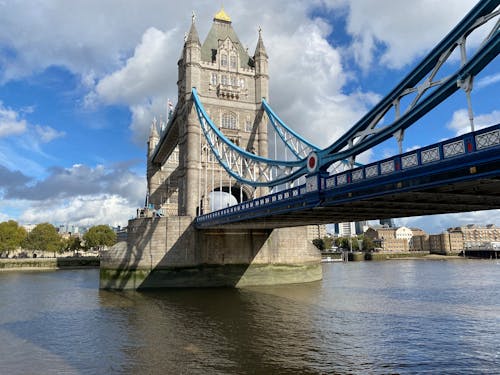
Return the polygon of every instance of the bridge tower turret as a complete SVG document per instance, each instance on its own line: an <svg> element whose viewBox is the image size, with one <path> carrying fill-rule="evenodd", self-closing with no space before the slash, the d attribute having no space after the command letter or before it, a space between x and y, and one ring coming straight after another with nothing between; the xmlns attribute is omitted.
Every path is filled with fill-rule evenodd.
<svg viewBox="0 0 500 375"><path fill-rule="evenodd" d="M129 221L127 241L116 245L101 258L100 287L117 289L183 286L236 286L313 281L321 278L320 254L307 238L307 228L302 228L197 230L193 222L196 216L227 204L222 199L218 202L212 201L218 192L230 193L239 202L252 199L268 193L267 188L255 188L240 183L226 172L215 157L203 134L191 94L194 86L208 115L227 139L247 151L264 157L268 155L267 117L262 107L262 98L268 98L269 84L268 58L260 29L254 55L250 56L233 29L230 18L222 8L213 18L213 23L204 42L200 44L194 16L178 62L178 98L176 107L160 137L155 120L149 137L147 171L149 204L155 207L154 213L145 209L146 215Z"/></svg>

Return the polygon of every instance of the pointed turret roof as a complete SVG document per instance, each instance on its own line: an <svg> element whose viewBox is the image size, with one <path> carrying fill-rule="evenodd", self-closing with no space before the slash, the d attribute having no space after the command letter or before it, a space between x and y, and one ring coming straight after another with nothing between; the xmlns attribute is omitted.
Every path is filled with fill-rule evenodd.
<svg viewBox="0 0 500 375"><path fill-rule="evenodd" d="M262 55L266 57L267 58L268 56L263 42L262 35L262 30L259 26L259 35L257 44L254 56L256 57Z"/></svg>
<svg viewBox="0 0 500 375"><path fill-rule="evenodd" d="M212 50L218 50L220 41L225 41L228 37L237 48L240 61L240 66L245 67L249 66L250 57L240 41L231 24L231 19L222 8L214 17L212 26L202 46L201 53L201 57L203 61L212 61Z"/></svg>
<svg viewBox="0 0 500 375"><path fill-rule="evenodd" d="M193 42L197 43L201 45L198 34L195 24L195 20L196 18L194 13L193 12L192 19L192 23L187 37L186 42Z"/></svg>
<svg viewBox="0 0 500 375"><path fill-rule="evenodd" d="M154 118L151 125L149 138L151 139L154 138L159 138L158 129L157 131L157 126L158 126L156 117L154 117Z"/></svg>

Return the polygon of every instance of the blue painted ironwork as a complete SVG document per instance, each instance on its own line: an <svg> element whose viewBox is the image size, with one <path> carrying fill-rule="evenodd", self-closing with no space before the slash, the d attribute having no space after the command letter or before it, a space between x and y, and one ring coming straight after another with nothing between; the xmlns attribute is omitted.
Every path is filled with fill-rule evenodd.
<svg viewBox="0 0 500 375"><path fill-rule="evenodd" d="M250 153L231 142L218 128L212 121L206 112L200 100L196 89L192 88L192 96L203 133L210 148L218 161L228 174L239 182L253 186L273 186L292 181L305 174L305 159L293 161L275 160Z"/></svg>
<svg viewBox="0 0 500 375"><path fill-rule="evenodd" d="M271 194L197 217L195 223L199 228L204 227L235 222L287 212L305 210L313 207L328 206L330 202L352 201L361 198L355 194L357 189L372 190L372 195L382 194L379 187L391 182L399 182L404 175L406 178L420 176L427 177L430 168L443 170L455 168L459 159L466 157L476 163L481 157L498 162L500 158L500 124L473 132L373 163L355 169L330 176L315 175L310 177L319 179L315 190L310 190L306 184ZM476 173L458 177L463 180L477 177ZM500 176L500 171L497 169L487 173L496 176ZM436 183L431 180L424 183L429 187ZM404 187L400 187L397 191L402 191ZM410 185L407 190L414 188Z"/></svg>
<svg viewBox="0 0 500 375"><path fill-rule="evenodd" d="M414 70L368 113L333 144L320 152L320 157L323 169L335 161L355 156L390 138L395 134L404 130L460 88L461 82L469 77L474 76L499 54L500 47L499 25L498 20L493 29L474 56L448 78L434 81L436 74L457 46L464 44L467 37L470 33L487 22L499 16L500 12L495 10L498 6L498 0L487 0L479 2L470 12L422 61ZM392 107L396 112L396 118L393 123L379 129L375 128ZM414 93L418 93L401 117L400 115L400 101L402 97ZM424 96L433 87L434 91ZM424 82L420 85L417 84L425 78Z"/></svg>
<svg viewBox="0 0 500 375"><path fill-rule="evenodd" d="M232 143L214 124L206 113L194 87L192 97L205 138L216 158L229 175L241 183L253 186L274 186L293 181L304 175L326 170L334 163L339 162L352 166L361 167L353 161L358 155L397 134L402 138L404 130L462 87L476 75L497 56L500 50L500 41L498 0L484 0L477 4L469 13L422 61L412 72L369 112L339 139L327 148L320 150L314 145L286 126L263 99L263 107L270 119L272 125L286 146L298 160L291 161L266 158L251 153ZM477 28L495 19L496 23L476 53L467 60L463 55L461 66L454 73L443 79L435 80L438 72L457 47L464 49L467 37ZM357 180L376 171L374 165L362 172L352 171L339 176L340 183L349 176ZM395 121L383 127L382 119L392 108L396 111ZM412 94L416 95L402 115L401 113L401 98ZM318 160L313 171L307 169L307 156L314 153ZM391 173L391 163L377 166L377 173ZM416 160L404 158L406 165L413 165ZM423 158L432 158L434 154L429 151Z"/></svg>
<svg viewBox="0 0 500 375"><path fill-rule="evenodd" d="M262 99L262 105L267 114L274 129L286 146L297 159L304 159L313 151L318 151L321 149L305 139L286 125L276 114L269 105L265 99Z"/></svg>

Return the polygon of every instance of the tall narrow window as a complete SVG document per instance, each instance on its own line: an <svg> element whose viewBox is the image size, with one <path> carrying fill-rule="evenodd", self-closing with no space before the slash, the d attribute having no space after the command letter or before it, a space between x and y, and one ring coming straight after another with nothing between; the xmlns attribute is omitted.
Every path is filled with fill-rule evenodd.
<svg viewBox="0 0 500 375"><path fill-rule="evenodd" d="M236 77L235 76L231 76L230 81L232 86L236 87L237 86L237 82L238 82Z"/></svg>
<svg viewBox="0 0 500 375"><path fill-rule="evenodd" d="M230 67L235 69L237 66L237 60L235 55L231 55L230 58Z"/></svg>
<svg viewBox="0 0 500 375"><path fill-rule="evenodd" d="M216 73L212 73L211 76L211 84L213 85L217 85L217 75Z"/></svg>
<svg viewBox="0 0 500 375"><path fill-rule="evenodd" d="M222 116L222 128L233 129L237 129L237 121L236 117L234 113L228 112L230 113L224 113Z"/></svg>
<svg viewBox="0 0 500 375"><path fill-rule="evenodd" d="M221 55L221 66L226 67L228 63L227 59L227 55L223 53Z"/></svg>
<svg viewBox="0 0 500 375"><path fill-rule="evenodd" d="M245 131L250 132L252 132L253 128L253 124L251 120L250 116L247 116L245 120Z"/></svg>
<svg viewBox="0 0 500 375"><path fill-rule="evenodd" d="M226 85L228 84L228 80L226 75L222 75L221 78L221 83L222 85Z"/></svg>
<svg viewBox="0 0 500 375"><path fill-rule="evenodd" d="M245 87L245 80L246 79L242 78L240 80L240 86L243 90Z"/></svg>

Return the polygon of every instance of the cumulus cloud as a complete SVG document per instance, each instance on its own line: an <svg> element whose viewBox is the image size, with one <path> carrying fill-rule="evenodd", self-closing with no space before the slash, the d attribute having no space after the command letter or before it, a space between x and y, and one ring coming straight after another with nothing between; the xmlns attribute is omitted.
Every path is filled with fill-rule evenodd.
<svg viewBox="0 0 500 375"><path fill-rule="evenodd" d="M74 165L69 168L56 167L51 169L49 175L44 179L35 182L30 178L18 171L12 171L0 166L0 190L4 191L3 201L12 204L16 203L23 211L18 220L24 223L37 223L46 221L54 223L65 223L69 222L80 225L94 225L104 223L114 225L126 225L127 221L134 213L136 207L142 206L146 191L146 185L144 176L139 176L127 169L127 164L107 168L101 165L92 168L84 165Z"/></svg>
<svg viewBox="0 0 500 375"><path fill-rule="evenodd" d="M257 39L257 25L261 25L264 31L264 42L270 56L270 102L278 114L297 131L321 146L326 146L344 132L380 98L380 94L360 89L345 91L354 74L338 47L327 42L334 30L332 20L308 18L316 7L325 7L347 13L347 33L352 37L352 46L342 46L342 52L350 51L359 65L368 72L376 70L378 64L396 68L404 66L429 49L473 6L473 1L446 0L429 5L427 0L415 1L411 6L396 0L372 1L366 0L258 1L225 5L240 39L252 55ZM0 48L2 52L0 59L0 82L26 77L52 66L61 66L80 78L88 108L118 104L128 106L131 114L130 129L134 140L141 145L145 144L152 117L164 113L167 98L176 99L177 62L183 43L183 35L189 28L192 8L198 13L196 24L202 43L218 5L196 0L156 2L128 0L103 2L99 0L49 0L32 5L22 2L0 3ZM75 165L69 168L53 167L46 177L30 183L22 178L17 187L5 186L11 199L27 199L32 206L23 216L24 220L33 222L51 220L51 214L65 222L70 218L80 222L94 218L114 220L120 215L128 218L130 208L142 203L145 192L145 179L125 169ZM20 116L0 104L0 138L32 130L43 141L48 142L64 135L61 131L40 125L30 127ZM0 163L14 170L14 164L0 153ZM13 114L15 126L2 127L2 116L12 121ZM369 152L362 157L368 161ZM115 203L117 210L110 208Z"/></svg>
<svg viewBox="0 0 500 375"><path fill-rule="evenodd" d="M33 184L15 185L11 186L6 190L5 197L9 199L20 199L38 201L73 198L83 196L93 196L101 194L114 194L123 198L133 205L137 205L144 197L144 187L142 183L143 177L121 168L115 169L109 169L99 165L94 168L83 165L74 165L70 168L53 167L46 178Z"/></svg>
<svg viewBox="0 0 500 375"><path fill-rule="evenodd" d="M297 28L293 34L270 35L265 41L270 54L270 100L271 104L285 121L301 134L323 148L331 143L353 125L356 120L372 105L380 98L376 93L355 92L349 95L343 94L342 89L346 82L349 73L344 70L339 52L327 42L326 38L330 31L329 27L319 20L314 20Z"/></svg>
<svg viewBox="0 0 500 375"><path fill-rule="evenodd" d="M485 225L492 223L498 224L500 221L500 210L489 210L485 211L476 211L472 212L425 216L413 217L398 219L396 219L396 225L402 225L409 227L421 228L430 234L440 233L448 228L471 224Z"/></svg>
<svg viewBox="0 0 500 375"><path fill-rule="evenodd" d="M13 135L17 135L21 134L25 132L27 128L27 123L25 119L21 119L18 113L10 108L5 107L0 100L0 138L9 136Z"/></svg>
<svg viewBox="0 0 500 375"><path fill-rule="evenodd" d="M45 200L33 203L30 208L23 213L18 220L23 223L38 223L42 222L61 223L66 223L70 222L77 225L88 226L103 224L107 224L115 226L125 226L133 214L130 208L130 202L125 198L118 195L110 194L97 194L99 195L74 197L64 201L56 200Z"/></svg>
<svg viewBox="0 0 500 375"><path fill-rule="evenodd" d="M461 109L454 112L451 120L447 124L447 128L455 132L456 137L457 136L471 131L469 118L467 109ZM474 116L474 126L475 130L477 130L493 125L500 123L500 110L495 110L488 114L482 114Z"/></svg>
<svg viewBox="0 0 500 375"><path fill-rule="evenodd" d="M368 0L345 1L331 0L325 0L326 5L336 9L343 5L348 7L347 30L354 40L350 49L356 61L366 72L373 69L373 65L382 65L397 69L407 65L417 57L422 55L444 37L455 24L459 22L474 5L476 1L466 0L445 0L431 3L425 0L412 2L410 7L406 2L395 0L374 1Z"/></svg>
<svg viewBox="0 0 500 375"><path fill-rule="evenodd" d="M5 189L10 189L20 185L24 185L30 181L31 181L31 178L25 175L19 170L13 171L9 170L4 166L0 165L0 189L4 188Z"/></svg>

